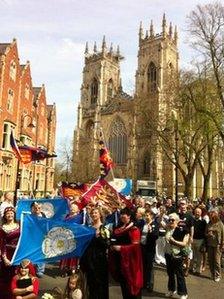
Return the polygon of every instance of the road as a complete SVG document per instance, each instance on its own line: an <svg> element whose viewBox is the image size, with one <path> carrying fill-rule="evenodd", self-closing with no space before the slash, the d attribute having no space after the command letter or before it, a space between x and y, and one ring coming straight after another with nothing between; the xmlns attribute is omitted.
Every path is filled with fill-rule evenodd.
<svg viewBox="0 0 224 299"><path fill-rule="evenodd" d="M209 276L209 272L208 270L200 277L190 275L186 278L189 297L189 299L224 299L224 278L218 283L211 280ZM57 265L48 265L44 277L40 279L40 294L39 299L44 292L50 292L53 288L57 286L63 289L66 284L67 278L61 278L59 274L58 267ZM167 283L167 277L165 269L161 267L156 267L155 274L155 285L153 293L148 293L143 291L142 299L150 298L153 299L165 298L164 293L168 290L166 289ZM110 283L110 299L122 299L120 289L118 285L114 283ZM176 294L175 298L179 298Z"/></svg>

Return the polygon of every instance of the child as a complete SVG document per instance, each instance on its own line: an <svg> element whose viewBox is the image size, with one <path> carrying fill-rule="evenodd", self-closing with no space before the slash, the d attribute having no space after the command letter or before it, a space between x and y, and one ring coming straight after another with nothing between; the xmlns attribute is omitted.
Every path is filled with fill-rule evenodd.
<svg viewBox="0 0 224 299"><path fill-rule="evenodd" d="M86 297L86 287L85 280L84 276L82 272L78 267L76 270L74 270L70 277L68 279L64 294L64 298L69 299L85 299Z"/></svg>
<svg viewBox="0 0 224 299"><path fill-rule="evenodd" d="M18 274L13 277L11 285L12 292L14 296L15 299L36 299L38 294L39 288L39 283L38 279L34 276L32 276L36 274L35 273L34 267L28 259L24 259L21 263L18 269Z"/></svg>

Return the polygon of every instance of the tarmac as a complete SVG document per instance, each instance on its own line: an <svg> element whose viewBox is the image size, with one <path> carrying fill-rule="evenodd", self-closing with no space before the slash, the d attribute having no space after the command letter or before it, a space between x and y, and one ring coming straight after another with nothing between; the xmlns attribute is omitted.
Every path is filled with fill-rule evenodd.
<svg viewBox="0 0 224 299"><path fill-rule="evenodd" d="M190 275L186 278L186 282L188 291L188 299L224 299L224 278L218 283L211 280L208 269L200 276ZM38 298L41 298L42 294L46 292L50 293L53 288L57 286L64 290L65 286L66 286L67 278L62 278L60 275L59 268L57 264L52 265L47 265L46 269L45 274L40 280L40 294ZM165 294L167 291L167 278L166 269L163 267L155 265L155 277L154 290L152 293L148 293L143 289L142 295L142 299L151 298L151 299L166 298ZM109 289L110 299L122 299L121 293L119 285L111 281ZM173 298L180 298L176 294Z"/></svg>

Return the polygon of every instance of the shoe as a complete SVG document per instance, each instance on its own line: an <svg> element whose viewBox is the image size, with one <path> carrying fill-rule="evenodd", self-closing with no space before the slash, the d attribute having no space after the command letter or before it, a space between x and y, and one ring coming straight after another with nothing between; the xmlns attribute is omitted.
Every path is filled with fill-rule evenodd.
<svg viewBox="0 0 224 299"><path fill-rule="evenodd" d="M188 297L187 293L186 295L182 295L181 294L180 299L187 299Z"/></svg>
<svg viewBox="0 0 224 299"><path fill-rule="evenodd" d="M215 282L219 282L220 281L220 277L216 277L214 280Z"/></svg>
<svg viewBox="0 0 224 299"><path fill-rule="evenodd" d="M169 297L172 298L176 293L176 291L172 292L174 291L168 291L165 295L165 297Z"/></svg>

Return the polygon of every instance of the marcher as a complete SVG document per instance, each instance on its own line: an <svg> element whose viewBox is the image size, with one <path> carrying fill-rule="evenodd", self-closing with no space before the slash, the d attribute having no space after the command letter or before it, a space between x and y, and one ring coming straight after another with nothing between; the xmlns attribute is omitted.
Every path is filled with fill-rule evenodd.
<svg viewBox="0 0 224 299"><path fill-rule="evenodd" d="M156 244L156 240L158 239L159 233L159 224L157 220L155 219L154 214L150 211L146 211L145 214L145 220L146 222L143 228L142 233L141 239L142 255L143 260L144 280L144 288L146 288L148 292L152 292L154 287L154 273L153 264L155 256Z"/></svg>
<svg viewBox="0 0 224 299"><path fill-rule="evenodd" d="M5 208L9 207L13 207L13 203L14 195L12 192L6 192L4 195L4 199L0 206L0 214L1 218L3 217Z"/></svg>
<svg viewBox="0 0 224 299"><path fill-rule="evenodd" d="M168 277L168 293L164 296L169 297L173 297L176 292L176 281L177 279L177 292L179 296L180 294L180 299L184 299L188 298L185 278L183 268L183 258L182 249L186 247L189 241L189 235L188 231L183 228L178 226L179 216L175 213L171 213L169 216L169 222L165 236L166 242L165 250L166 266ZM176 280L175 279L176 276Z"/></svg>
<svg viewBox="0 0 224 299"><path fill-rule="evenodd" d="M4 214L2 220L2 226L0 229L0 241L1 263L1 273L3 284L0 288L1 299L11 299L12 297L10 283L12 278L15 274L15 267L11 265L11 260L17 245L20 234L20 227L16 220L15 211L14 207L5 207Z"/></svg>
<svg viewBox="0 0 224 299"><path fill-rule="evenodd" d="M221 278L221 258L222 252L224 249L224 226L222 222L219 218L218 208L217 210L216 208L211 210L209 214L210 221L207 227L206 232L207 251L208 255L208 261L211 274L212 278L215 282L219 282Z"/></svg>
<svg viewBox="0 0 224 299"><path fill-rule="evenodd" d="M135 228L133 220L131 217L132 213L130 209L125 208L120 211L120 225L114 229L113 234L111 240L111 245L109 253L109 260L110 269L111 273L115 280L119 282L121 287L123 299L141 299L141 290L143 286L143 273L142 258L140 242L140 231L136 226Z"/></svg>
<svg viewBox="0 0 224 299"><path fill-rule="evenodd" d="M39 282L37 278L33 275L35 272L34 266L31 264L30 260L26 259L24 260L23 260L18 268L18 272L17 273L13 278L11 284L11 289L15 299L36 299L38 295L39 289Z"/></svg>
<svg viewBox="0 0 224 299"><path fill-rule="evenodd" d="M36 216L39 217L47 218L46 217L46 216L42 210L41 209L41 205L36 201L31 204L31 213ZM39 278L43 277L45 270L45 263L37 263L36 265L37 269L37 273L36 274L38 278L39 276Z"/></svg>
<svg viewBox="0 0 224 299"><path fill-rule="evenodd" d="M72 273L70 272L77 267L78 262L77 258L73 257L74 258L67 258L60 261L60 264L61 276L64 277ZM68 216L67 214L65 218L66 220L70 220L79 214L79 209L76 203L73 201L74 202L70 202L70 210Z"/></svg>
<svg viewBox="0 0 224 299"><path fill-rule="evenodd" d="M191 267L193 272L197 275L201 274L202 265L203 251L205 248L205 239L206 221L201 217L202 215L202 211L200 208L196 208L194 212L194 221L193 219L194 233L192 246L193 254L192 267Z"/></svg>
<svg viewBox="0 0 224 299"><path fill-rule="evenodd" d="M103 216L101 212L100 208L93 208L90 213L91 218L92 222L92 227L96 229L96 234L90 243L80 260L80 265L82 270L86 276L87 280L87 284L89 296L89 299L109 299L109 288L108 267L108 263L107 252L109 245L110 234L108 229L103 225Z"/></svg>

